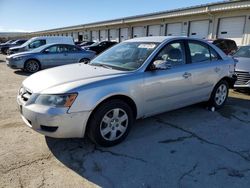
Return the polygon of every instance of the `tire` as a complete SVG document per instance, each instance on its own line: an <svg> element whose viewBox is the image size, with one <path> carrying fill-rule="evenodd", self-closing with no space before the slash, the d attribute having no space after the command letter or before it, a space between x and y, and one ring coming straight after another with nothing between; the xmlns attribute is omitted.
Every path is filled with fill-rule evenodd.
<svg viewBox="0 0 250 188"><path fill-rule="evenodd" d="M211 107L215 107L215 109L219 109L223 107L228 97L229 89L229 85L227 81L223 80L222 80L218 83L217 83L213 90L213 91L210 98L208 102L208 106Z"/></svg>
<svg viewBox="0 0 250 188"><path fill-rule="evenodd" d="M26 61L24 66L24 70L27 72L32 73L34 73L40 70L41 68L39 61L35 60L36 59L33 59Z"/></svg>
<svg viewBox="0 0 250 188"><path fill-rule="evenodd" d="M129 132L134 121L134 118L132 110L130 106L126 103L121 100L112 100L106 102L102 104L95 110L94 111L90 118L88 125L87 133L90 139L96 144L104 147L108 147L113 146L120 143L121 142L126 138Z"/></svg>
<svg viewBox="0 0 250 188"><path fill-rule="evenodd" d="M4 48L2 51L3 54L6 55L7 55L8 48Z"/></svg>
<svg viewBox="0 0 250 188"><path fill-rule="evenodd" d="M81 63L88 64L90 61L91 60L87 58L83 58L78 62Z"/></svg>

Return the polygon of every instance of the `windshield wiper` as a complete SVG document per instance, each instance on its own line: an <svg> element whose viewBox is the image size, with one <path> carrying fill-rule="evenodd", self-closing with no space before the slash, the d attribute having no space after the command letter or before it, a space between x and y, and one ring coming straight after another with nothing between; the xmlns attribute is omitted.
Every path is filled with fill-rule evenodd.
<svg viewBox="0 0 250 188"><path fill-rule="evenodd" d="M109 69L114 69L110 66L105 64L97 63L93 63L95 64L90 64L90 65L103 67Z"/></svg>

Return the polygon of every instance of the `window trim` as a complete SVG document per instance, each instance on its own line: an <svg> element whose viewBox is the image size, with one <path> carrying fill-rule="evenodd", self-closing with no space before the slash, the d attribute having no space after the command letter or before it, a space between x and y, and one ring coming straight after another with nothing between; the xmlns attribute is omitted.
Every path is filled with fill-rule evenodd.
<svg viewBox="0 0 250 188"><path fill-rule="evenodd" d="M150 62L145 70L145 72L150 71L151 71L150 68L154 61L154 60L164 48L168 45L170 45L174 43L182 43L182 44L184 48L184 59L185 63L183 65L189 64L188 63L187 58L187 54L186 56L187 52L185 42L185 40L181 39L175 39L177 40L173 40L164 45L160 50L159 48L159 50L152 59L151 62Z"/></svg>
<svg viewBox="0 0 250 188"><path fill-rule="evenodd" d="M200 45L207 48L209 52L210 56L210 63L214 62L214 60L212 60L211 51L211 49L215 52L218 58L218 60L219 60L223 59L221 57L216 50L212 48L213 47L208 44L204 42L190 39L189 39L187 40L186 41L187 46L186 46L188 50L187 50L188 52L187 56L189 56L189 58L190 64L194 64L201 63L203 62L197 62L193 63L192 61L191 52L189 45L189 43L199 44Z"/></svg>

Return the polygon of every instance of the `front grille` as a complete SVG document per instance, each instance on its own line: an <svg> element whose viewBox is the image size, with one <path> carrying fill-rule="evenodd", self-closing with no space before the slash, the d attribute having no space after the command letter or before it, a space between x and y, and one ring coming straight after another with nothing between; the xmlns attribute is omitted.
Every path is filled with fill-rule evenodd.
<svg viewBox="0 0 250 188"><path fill-rule="evenodd" d="M238 85L246 85L248 81L249 83L250 79L250 73L249 72L237 71L235 72L237 76L237 80L235 84Z"/></svg>

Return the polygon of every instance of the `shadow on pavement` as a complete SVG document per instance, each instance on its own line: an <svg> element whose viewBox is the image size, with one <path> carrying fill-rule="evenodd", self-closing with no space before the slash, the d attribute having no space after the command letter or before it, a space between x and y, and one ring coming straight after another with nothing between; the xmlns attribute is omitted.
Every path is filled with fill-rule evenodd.
<svg viewBox="0 0 250 188"><path fill-rule="evenodd" d="M14 73L22 76L29 76L33 73L28 73L21 70L18 70L14 71Z"/></svg>
<svg viewBox="0 0 250 188"><path fill-rule="evenodd" d="M145 119L137 121L126 140L120 144L113 147L107 148L97 147L87 139L59 139L46 137L46 141L49 148L56 158L67 167L71 169L84 178L101 187L167 187L177 187L183 184L184 178L189 181L191 187L198 187L202 186L202 179L211 178L211 185L218 181L207 175L221 163L221 157L230 161L235 159L234 153L233 156L222 147L214 146L212 142L213 139L218 141L216 137L222 137L218 133L214 134L215 131L227 122L231 115L235 113L235 109L241 107L249 113L249 104L250 100L230 97L226 106L216 113L211 112L202 108L200 104L169 112ZM204 132L204 137L209 137L211 140L205 144L200 137L190 133L192 131L201 134ZM199 175L200 181L193 175L198 168L200 170L196 173L203 172ZM232 123L223 127L227 132L233 124ZM159 123L158 118L171 123ZM207 161L214 161L206 166ZM181 124L182 128L175 128ZM238 158L234 161L237 165ZM233 138L223 138L229 140ZM212 140L211 135L214 135ZM190 131L183 131L185 129Z"/></svg>

